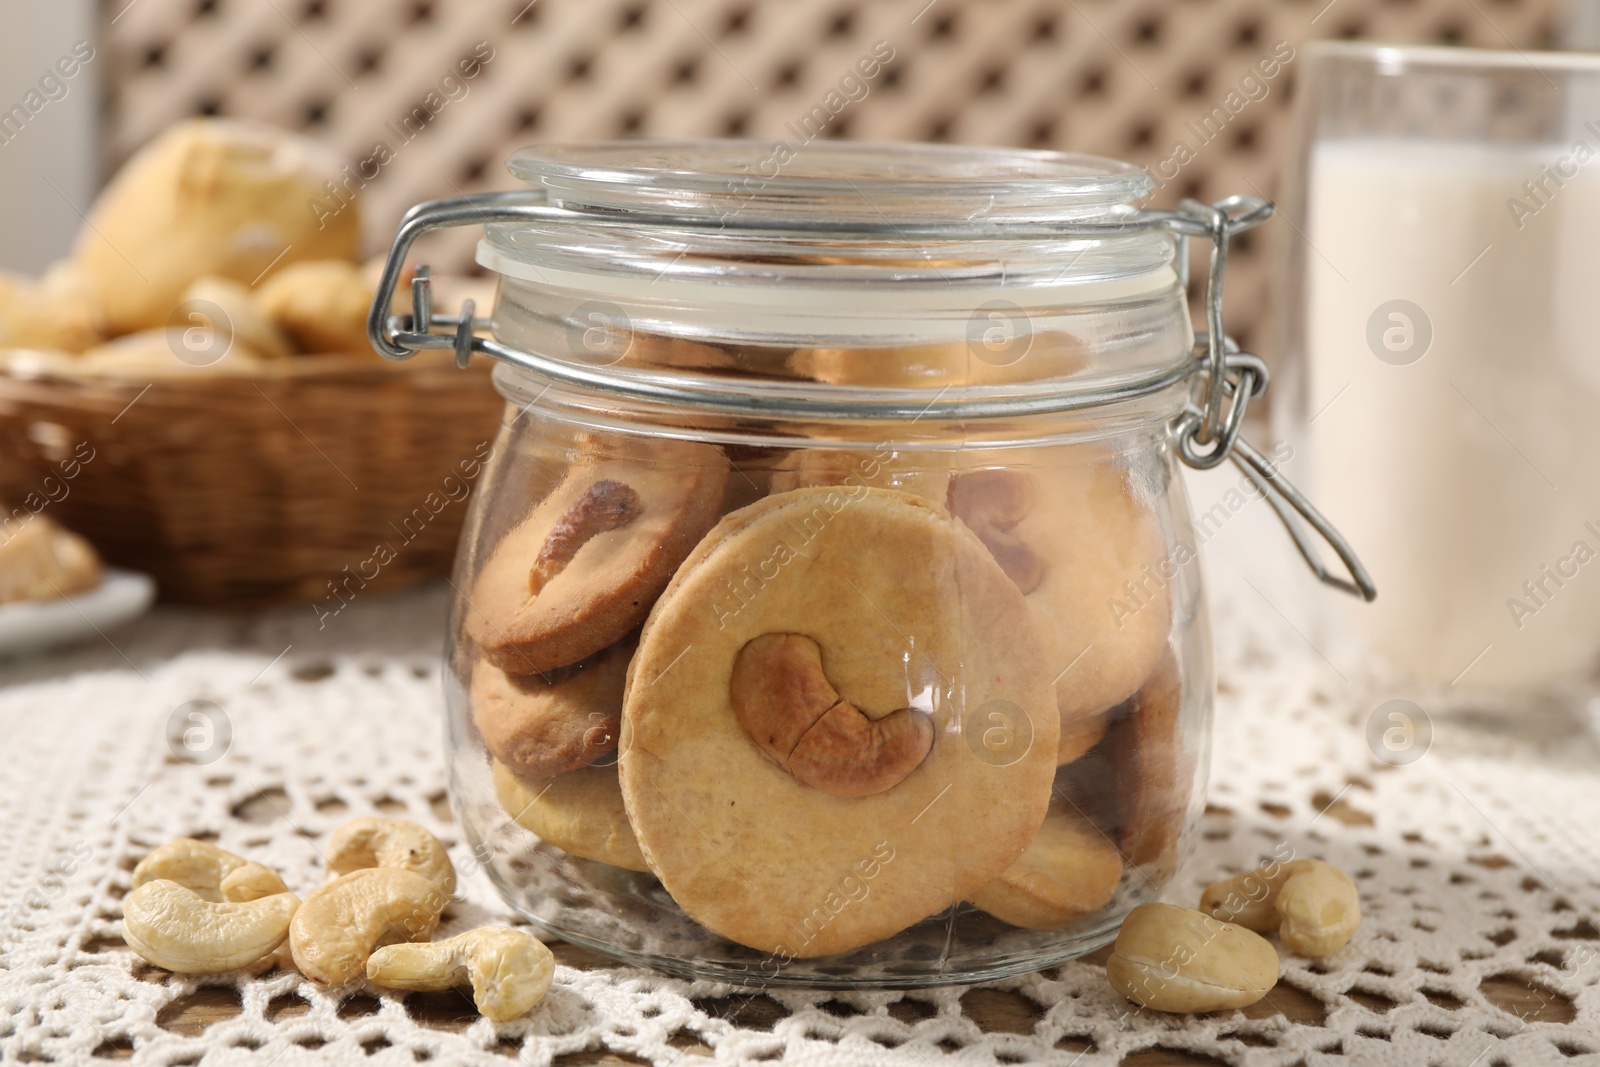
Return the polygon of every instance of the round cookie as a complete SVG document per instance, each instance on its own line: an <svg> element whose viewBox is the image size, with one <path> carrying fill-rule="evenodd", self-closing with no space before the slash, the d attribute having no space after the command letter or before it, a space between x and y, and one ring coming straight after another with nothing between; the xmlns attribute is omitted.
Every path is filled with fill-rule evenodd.
<svg viewBox="0 0 1600 1067"><path fill-rule="evenodd" d="M1064 926L1100 909L1112 898L1124 868L1116 846L1087 821L1069 811L1053 807L1029 847L1016 863L968 899L973 905L1003 921L1026 929L1051 929Z"/></svg>
<svg viewBox="0 0 1600 1067"><path fill-rule="evenodd" d="M842 953L887 937L977 891L1021 857L1045 815L1055 766L1058 720L1038 637L1022 596L975 537L940 508L905 493L860 487L823 487L776 494L727 517L689 557L647 621L629 673L619 764L628 814L650 867L685 912L711 930L749 947L792 959ZM789 735L802 735L791 755L762 726L746 691L736 700L735 673L755 656L754 679L771 678L768 726L790 714ZM1001 712L1030 735L1029 743L992 752L980 733ZM791 768L801 754L825 772L805 785ZM813 744L804 720L813 716L825 742ZM878 760L877 742L894 750L892 760Z"/></svg>
<svg viewBox="0 0 1600 1067"><path fill-rule="evenodd" d="M795 373L831 384L873 388L943 388L954 386L1006 384L1062 377L1082 371L1087 363L1080 340L1062 331L1046 331L1035 335L997 317L973 338L937 344L865 348L799 349L789 359Z"/></svg>
<svg viewBox="0 0 1600 1067"><path fill-rule="evenodd" d="M1065 719L1061 723L1057 759L1058 765L1066 765L1082 757L1100 743L1110 728L1111 716L1108 712L1103 714Z"/></svg>
<svg viewBox="0 0 1600 1067"><path fill-rule="evenodd" d="M1181 731L1182 678L1176 659L1169 653L1119 714L1107 737L1108 754L1119 784L1120 844L1130 866L1173 862L1186 822L1195 776L1195 757L1186 749Z"/></svg>
<svg viewBox="0 0 1600 1067"><path fill-rule="evenodd" d="M684 558L718 518L729 474L729 463L714 446L683 442L662 442L650 465L635 460L609 459L573 464L563 481L494 548L475 581L467 615L467 632L490 662L511 674L533 674L573 664L611 645L639 625Z"/></svg>
<svg viewBox="0 0 1600 1067"><path fill-rule="evenodd" d="M1079 756L1094 741L1093 727L1075 731L1071 723L1104 713L1130 697L1155 668L1166 649L1172 619L1168 586L1157 570L1165 559L1163 538L1155 514L1133 494L1108 452L1079 448L1077 461L1065 465L1000 467L958 473L951 484L951 509L988 545L1025 593L1046 642L1062 721L1081 743L1061 753L1062 763Z"/></svg>
<svg viewBox="0 0 1600 1067"><path fill-rule="evenodd" d="M628 662L637 643L627 639L579 663L541 675L513 675L480 658L473 667L469 687L471 714L491 756L517 773L532 778L548 778L604 760L616 748Z"/></svg>
<svg viewBox="0 0 1600 1067"><path fill-rule="evenodd" d="M941 507L945 504L950 480L951 461L947 452L900 452L888 443L873 449L801 449L784 458L772 472L771 491L775 493L820 486L869 487L900 490L921 497Z"/></svg>
<svg viewBox="0 0 1600 1067"><path fill-rule="evenodd" d="M547 780L523 779L497 760L491 769L498 801L513 821L552 846L579 857L638 872L649 872L625 813L615 766L585 767Z"/></svg>

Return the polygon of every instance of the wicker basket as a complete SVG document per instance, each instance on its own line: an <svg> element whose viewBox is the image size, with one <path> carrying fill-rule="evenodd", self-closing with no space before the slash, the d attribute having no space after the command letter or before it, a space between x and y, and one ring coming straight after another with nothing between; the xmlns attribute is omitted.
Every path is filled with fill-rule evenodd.
<svg viewBox="0 0 1600 1067"><path fill-rule="evenodd" d="M313 601L334 611L345 601L448 574L471 490L497 433L504 403L490 385L488 360L462 372L447 358L419 358L405 364L311 358L279 361L268 375L164 377L153 382L0 376L0 498L14 507L33 493L59 522L89 538L110 563L153 574L164 600L244 608Z"/></svg>

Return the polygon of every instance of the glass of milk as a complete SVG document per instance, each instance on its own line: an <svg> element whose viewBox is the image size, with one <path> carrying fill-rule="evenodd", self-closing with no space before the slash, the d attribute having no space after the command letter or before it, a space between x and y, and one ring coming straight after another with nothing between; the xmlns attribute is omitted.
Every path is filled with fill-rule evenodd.
<svg viewBox="0 0 1600 1067"><path fill-rule="evenodd" d="M1287 331L1296 436L1308 443L1314 496L1362 553L1381 593L1349 614L1344 626L1434 708L1517 713L1531 723L1550 713L1589 715L1600 657L1600 57L1324 42L1308 50L1296 154L1285 205L1292 225Z"/></svg>

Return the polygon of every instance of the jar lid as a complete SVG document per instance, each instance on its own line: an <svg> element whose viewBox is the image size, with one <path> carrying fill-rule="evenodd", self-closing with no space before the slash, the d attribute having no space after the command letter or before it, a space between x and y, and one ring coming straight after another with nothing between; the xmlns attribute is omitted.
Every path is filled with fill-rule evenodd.
<svg viewBox="0 0 1600 1067"><path fill-rule="evenodd" d="M1153 189L1153 178L1137 165L1097 157L1005 148L829 141L796 147L788 142L639 140L532 146L513 155L508 169L534 187L532 196L562 218L527 217L486 226L477 262L506 278L614 302L641 326L679 335L753 343L803 343L831 317L854 319L840 331L880 343L930 343L951 331L927 314L943 310L963 320L973 308L995 300L1030 309L1137 299L1171 288L1175 279L1171 235L1148 225L1121 226L1141 216L1136 204ZM762 338L740 327L751 306L765 308ZM884 303L885 286L895 293L893 308ZM1084 231L1084 223L1112 228Z"/></svg>
<svg viewBox="0 0 1600 1067"><path fill-rule="evenodd" d="M720 219L736 213L748 221L848 223L1046 221L1098 217L1147 197L1155 186L1150 174L1134 164L1094 156L1019 149L838 141L806 142L739 140L700 141L622 140L533 146L517 152L507 163L512 174L543 191L551 204L584 211L649 213L691 220Z"/></svg>

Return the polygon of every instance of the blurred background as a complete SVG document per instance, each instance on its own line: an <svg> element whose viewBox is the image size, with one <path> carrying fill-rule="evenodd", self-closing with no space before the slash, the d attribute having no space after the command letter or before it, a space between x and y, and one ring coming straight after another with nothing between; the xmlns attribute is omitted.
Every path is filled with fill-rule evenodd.
<svg viewBox="0 0 1600 1067"><path fill-rule="evenodd" d="M177 120L196 114L255 117L317 137L359 169L367 254L384 249L402 212L416 201L513 185L501 164L513 148L530 142L637 136L794 137L810 115L817 136L1015 145L1096 153L1146 164L1163 180L1157 204L1242 193L1278 194L1301 52L1310 39L1355 38L1529 50L1591 43L1586 11L1549 0L871 0L787 4L744 0L115 0L55 0L14 7L0 51L0 107L23 100L52 59L86 40L95 54L18 132L10 123L0 157L4 268L34 270L63 254L97 185L141 145ZM1300 223L1293 218L1237 242L1228 303L1229 330L1244 346L1269 348L1274 254ZM429 251L437 270L470 272L474 233L460 229ZM883 74L863 86L839 82L873 48L893 50ZM476 76L461 77L461 60L480 60Z"/></svg>

